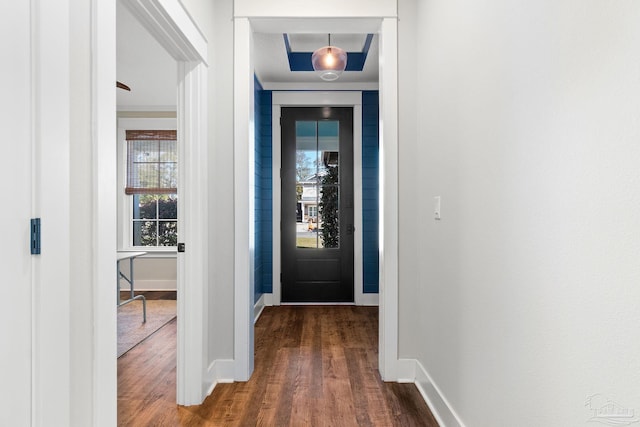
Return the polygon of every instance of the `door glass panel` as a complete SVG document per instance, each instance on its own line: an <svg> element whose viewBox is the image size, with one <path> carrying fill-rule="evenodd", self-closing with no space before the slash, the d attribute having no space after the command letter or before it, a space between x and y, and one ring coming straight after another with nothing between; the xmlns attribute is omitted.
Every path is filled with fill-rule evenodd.
<svg viewBox="0 0 640 427"><path fill-rule="evenodd" d="M339 192L339 121L321 120L323 121L296 121L296 248L339 248L338 210Z"/></svg>
<svg viewBox="0 0 640 427"><path fill-rule="evenodd" d="M317 161L319 170L318 173L319 177L325 176L328 172L328 168L338 168L339 162L339 122L326 120L318 122L318 157ZM337 179L334 183L338 183Z"/></svg>
<svg viewBox="0 0 640 427"><path fill-rule="evenodd" d="M339 248L339 229L339 185L323 185L321 188L321 193L319 201L319 222L321 225L321 229L319 233L320 239L321 247L326 248ZM337 180L337 168L330 168L330 171L335 172ZM331 176L326 174L325 178Z"/></svg>

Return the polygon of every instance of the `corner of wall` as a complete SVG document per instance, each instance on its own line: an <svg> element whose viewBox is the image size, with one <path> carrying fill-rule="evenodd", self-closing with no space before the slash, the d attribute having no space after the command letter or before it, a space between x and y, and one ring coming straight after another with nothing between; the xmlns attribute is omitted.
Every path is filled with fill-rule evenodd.
<svg viewBox="0 0 640 427"><path fill-rule="evenodd" d="M203 395L206 396L210 395L218 383L234 383L234 368L235 364L233 359L216 359L208 367L203 385Z"/></svg>
<svg viewBox="0 0 640 427"><path fill-rule="evenodd" d="M254 305L254 324L255 324L260 316L265 306L265 295L266 294L262 293L259 298Z"/></svg>
<svg viewBox="0 0 640 427"><path fill-rule="evenodd" d="M398 359L397 366L397 383L414 383L416 378L416 371L417 359Z"/></svg>
<svg viewBox="0 0 640 427"><path fill-rule="evenodd" d="M356 305L361 306L379 306L379 294L377 293L364 293L360 295L356 295Z"/></svg>

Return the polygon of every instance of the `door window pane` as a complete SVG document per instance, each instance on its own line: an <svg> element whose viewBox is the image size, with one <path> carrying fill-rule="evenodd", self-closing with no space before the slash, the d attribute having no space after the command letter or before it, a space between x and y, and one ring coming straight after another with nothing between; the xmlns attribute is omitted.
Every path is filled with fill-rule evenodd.
<svg viewBox="0 0 640 427"><path fill-rule="evenodd" d="M328 173L328 168L338 168L339 164L339 121L318 121L318 143L317 152L318 176L321 178Z"/></svg>
<svg viewBox="0 0 640 427"><path fill-rule="evenodd" d="M322 185L321 194L319 204L319 221L321 225L320 235L321 247L328 248L339 248L339 197L339 187L336 185ZM331 168L329 169L337 170L337 168Z"/></svg>
<svg viewBox="0 0 640 427"><path fill-rule="evenodd" d="M339 199L339 121L321 120L323 121L296 121L296 247L301 248L339 248L339 241L338 205Z"/></svg>

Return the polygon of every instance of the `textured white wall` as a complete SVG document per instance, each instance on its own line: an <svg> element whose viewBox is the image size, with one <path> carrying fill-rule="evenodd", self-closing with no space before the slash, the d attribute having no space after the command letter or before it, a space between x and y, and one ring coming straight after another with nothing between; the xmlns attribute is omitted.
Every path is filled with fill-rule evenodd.
<svg viewBox="0 0 640 427"><path fill-rule="evenodd" d="M401 282L402 305L412 298L422 306L400 324L413 332L401 335L400 353L408 356L419 342L416 355L466 426L583 426L593 414L585 405L587 397L599 393L640 414L640 150L640 3L629 0L614 1L586 0L525 2L499 1L432 0L417 2L419 26L417 35L419 78L416 101L401 98L401 110L415 107L418 115L417 143L399 141L419 160L417 195L427 219L415 230L420 256L419 287ZM442 221L431 220L432 196L442 196ZM409 64L400 62L400 80L414 72ZM400 212L415 207L401 198ZM401 129L413 126L401 118Z"/></svg>

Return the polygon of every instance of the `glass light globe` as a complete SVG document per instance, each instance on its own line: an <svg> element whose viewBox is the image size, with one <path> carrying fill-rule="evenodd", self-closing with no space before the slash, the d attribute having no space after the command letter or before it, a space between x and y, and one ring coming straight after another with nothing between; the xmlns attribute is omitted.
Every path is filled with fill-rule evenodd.
<svg viewBox="0 0 640 427"><path fill-rule="evenodd" d="M342 73L345 70L347 62L347 53L341 48L333 46L326 46L316 50L312 56L312 64L314 69L323 80L328 81L336 80Z"/></svg>

